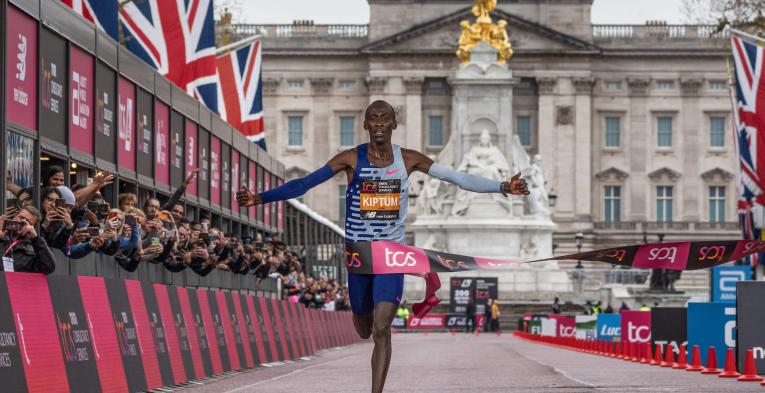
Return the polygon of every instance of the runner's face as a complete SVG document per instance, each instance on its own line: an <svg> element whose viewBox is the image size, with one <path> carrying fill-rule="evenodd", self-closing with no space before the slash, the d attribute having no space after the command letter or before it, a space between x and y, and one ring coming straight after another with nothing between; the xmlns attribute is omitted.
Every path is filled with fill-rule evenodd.
<svg viewBox="0 0 765 393"><path fill-rule="evenodd" d="M366 112L364 124L364 128L369 132L370 140L377 144L385 144L391 142L392 130L396 128L397 124L395 120L395 115L386 105L375 105Z"/></svg>

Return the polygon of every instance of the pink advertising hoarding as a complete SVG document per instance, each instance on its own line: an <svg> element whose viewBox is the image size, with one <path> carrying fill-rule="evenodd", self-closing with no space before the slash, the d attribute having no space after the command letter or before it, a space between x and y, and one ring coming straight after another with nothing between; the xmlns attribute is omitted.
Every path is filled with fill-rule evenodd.
<svg viewBox="0 0 765 393"><path fill-rule="evenodd" d="M155 168L154 172L156 182L163 184L169 184L169 110L168 106L156 99L154 105L155 127Z"/></svg>
<svg viewBox="0 0 765 393"><path fill-rule="evenodd" d="M7 120L33 130L37 130L37 81L38 77L37 56L37 23L31 17L12 6L7 6L7 15L6 56L7 61L6 76L6 92Z"/></svg>
<svg viewBox="0 0 765 393"><path fill-rule="evenodd" d="M231 149L231 180L230 184L231 190L230 196L231 200L231 209L233 213L238 214L239 212L238 205L236 199L236 193L240 185L240 156L239 152L235 149Z"/></svg>
<svg viewBox="0 0 765 393"><path fill-rule="evenodd" d="M118 165L122 168L132 171L136 170L136 157L135 152L136 148L135 135L135 85L124 78L120 77L118 83Z"/></svg>
<svg viewBox="0 0 765 393"><path fill-rule="evenodd" d="M255 163L249 160L249 171L248 182L247 186L250 191L255 192L256 190L256 186L257 168ZM255 206L251 206L248 210L249 219L254 220L257 218L257 209Z"/></svg>
<svg viewBox="0 0 765 393"><path fill-rule="evenodd" d="M192 171L198 167L198 131L197 124L190 120L186 120L185 136L186 142L186 161L185 174L188 175ZM186 192L190 195L197 196L197 178L186 187Z"/></svg>
<svg viewBox="0 0 765 393"><path fill-rule="evenodd" d="M267 204L268 205L264 205L264 225L271 225L271 206ZM263 181L264 192L270 190L270 181L271 175L268 171L264 171L264 183Z"/></svg>
<svg viewBox="0 0 765 393"><path fill-rule="evenodd" d="M212 135L210 142L210 170L211 174L210 191L210 200L212 204L220 205L220 201L221 191L220 187L221 183L221 147L220 140Z"/></svg>
<svg viewBox="0 0 765 393"><path fill-rule="evenodd" d="M70 53L69 104L69 119L70 129L69 140L71 148L93 156L94 140L93 107L94 85L94 60L92 56L78 48L71 46Z"/></svg>
<svg viewBox="0 0 765 393"><path fill-rule="evenodd" d="M639 343L646 343L650 342L651 336L651 315L650 311L630 311L621 311L621 338L622 342Z"/></svg>

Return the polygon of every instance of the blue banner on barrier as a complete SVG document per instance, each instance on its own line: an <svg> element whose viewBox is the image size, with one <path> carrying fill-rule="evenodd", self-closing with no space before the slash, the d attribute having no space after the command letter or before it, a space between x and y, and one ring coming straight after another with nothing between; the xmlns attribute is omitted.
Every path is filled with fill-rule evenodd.
<svg viewBox="0 0 765 393"><path fill-rule="evenodd" d="M597 314L597 338L603 340L612 340L621 337L621 314Z"/></svg>
<svg viewBox="0 0 765 393"><path fill-rule="evenodd" d="M709 346L715 346L718 365L724 365L727 348L735 348L736 342L736 311L735 304L715 303L688 303L688 309L687 330L688 347L691 348L695 345L699 345L702 364L707 364L707 354Z"/></svg>
<svg viewBox="0 0 765 393"><path fill-rule="evenodd" d="M732 266L720 266L712 268L712 279L710 283L710 299L712 302L735 303L736 299L736 282L741 281L751 280L752 272L751 266L747 265L734 265Z"/></svg>

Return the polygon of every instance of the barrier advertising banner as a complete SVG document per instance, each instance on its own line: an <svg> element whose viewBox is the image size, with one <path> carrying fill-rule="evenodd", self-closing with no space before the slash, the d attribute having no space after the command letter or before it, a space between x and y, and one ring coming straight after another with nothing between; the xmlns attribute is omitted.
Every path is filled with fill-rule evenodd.
<svg viewBox="0 0 765 393"><path fill-rule="evenodd" d="M543 336L553 336L553 337L557 335L557 319L553 318L542 317L540 320L541 327L540 334Z"/></svg>
<svg viewBox="0 0 765 393"><path fill-rule="evenodd" d="M591 340L596 338L596 332L598 317L595 315L576 315L575 318L575 328L576 338L583 339Z"/></svg>
<svg viewBox="0 0 765 393"><path fill-rule="evenodd" d="M533 319L529 322L529 332L530 334L534 334L541 335L542 331L541 330L541 319L537 318Z"/></svg>
<svg viewBox="0 0 765 393"><path fill-rule="evenodd" d="M94 68L94 61L93 56L74 46L70 46L70 53L69 103L70 101L69 118L70 131L69 136L70 147L93 156L93 144L94 130L93 126Z"/></svg>
<svg viewBox="0 0 765 393"><path fill-rule="evenodd" d="M765 282L761 281L740 281L736 285L738 295L736 302L736 316L737 336L736 341L738 348L738 362L740 371L743 371L744 358L747 349L752 349L753 351L758 374L765 373L765 322L765 305L763 301L765 294Z"/></svg>
<svg viewBox="0 0 765 393"><path fill-rule="evenodd" d="M736 303L736 282L750 280L752 275L752 267L748 265L734 265L732 266L718 266L711 269L712 273L712 279L710 282L710 301L717 302Z"/></svg>
<svg viewBox="0 0 765 393"><path fill-rule="evenodd" d="M473 301L473 298L475 290L475 281L473 278L461 277L450 277L450 312L455 313L460 313L464 314L466 311L466 306Z"/></svg>
<svg viewBox="0 0 765 393"><path fill-rule="evenodd" d="M621 314L597 314L596 337L601 340L607 340L612 341L618 338L621 339Z"/></svg>
<svg viewBox="0 0 765 393"><path fill-rule="evenodd" d="M623 342L638 343L645 343L650 342L651 336L651 313L647 311L630 311L621 311L621 339Z"/></svg>
<svg viewBox="0 0 765 393"><path fill-rule="evenodd" d="M667 346L671 347L677 358L680 352L680 345L687 344L687 309L683 307L660 307L651 309L651 334L652 348L655 348L656 344L661 345L663 353L666 353Z"/></svg>
<svg viewBox="0 0 765 393"><path fill-rule="evenodd" d="M6 92L5 99L6 105L7 121L18 124L32 130L37 130L37 87L38 75L37 60L38 30L36 21L29 16L15 7L8 5L6 16L7 27L5 32L7 68L6 73ZM65 71L62 67L61 72L61 78L65 77Z"/></svg>
<svg viewBox="0 0 765 393"><path fill-rule="evenodd" d="M716 349L718 365L724 365L727 348L736 348L736 305L721 303L688 303L687 314L687 332L688 346L699 345L701 354L702 364L706 364L708 348L713 345Z"/></svg>
<svg viewBox="0 0 765 393"><path fill-rule="evenodd" d="M67 42L60 36L44 28L40 34L40 71L41 75L40 86L40 103L39 107L40 135L52 141L57 142L62 145L66 144L67 101L66 97L67 75ZM8 112L9 118L19 115ZM34 68L34 62L29 65ZM70 142L75 143L73 137ZM14 104L9 102L10 107Z"/></svg>
<svg viewBox="0 0 765 393"><path fill-rule="evenodd" d="M407 323L407 327L411 329L440 329L446 327L446 316L443 314L429 314L424 317L420 319L410 316Z"/></svg>
<svg viewBox="0 0 765 393"><path fill-rule="evenodd" d="M135 84L122 77L118 77L118 144L117 155L119 167L132 171L136 171L136 136L135 115L136 111L135 100Z"/></svg>
<svg viewBox="0 0 765 393"><path fill-rule="evenodd" d="M556 337L576 337L576 322L575 317L558 317L557 320Z"/></svg>

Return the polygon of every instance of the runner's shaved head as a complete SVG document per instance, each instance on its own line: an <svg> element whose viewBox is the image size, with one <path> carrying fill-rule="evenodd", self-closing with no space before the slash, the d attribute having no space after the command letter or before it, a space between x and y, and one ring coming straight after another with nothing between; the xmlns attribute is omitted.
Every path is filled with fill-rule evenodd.
<svg viewBox="0 0 765 393"><path fill-rule="evenodd" d="M366 108L365 114L365 118L369 116L369 111L373 108L383 108L389 111L395 122L395 111L393 107L387 102L383 100L377 100L373 102Z"/></svg>

